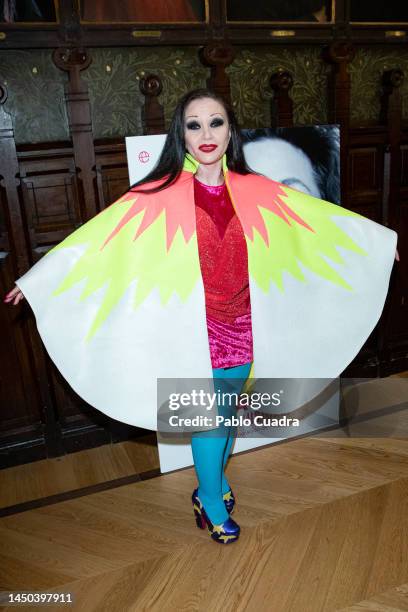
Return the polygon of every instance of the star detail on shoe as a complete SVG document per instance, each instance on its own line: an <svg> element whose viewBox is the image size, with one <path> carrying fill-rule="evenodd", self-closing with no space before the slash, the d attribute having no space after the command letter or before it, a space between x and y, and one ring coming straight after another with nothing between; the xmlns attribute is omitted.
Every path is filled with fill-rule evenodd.
<svg viewBox="0 0 408 612"><path fill-rule="evenodd" d="M228 542L226 541L237 539L237 536L233 535L228 535L224 534L226 535L222 535L218 538L224 542Z"/></svg>
<svg viewBox="0 0 408 612"><path fill-rule="evenodd" d="M226 501L231 501L233 499L232 496L232 492L231 490L229 491L223 495L223 499Z"/></svg>
<svg viewBox="0 0 408 612"><path fill-rule="evenodd" d="M213 530L212 528L213 533L219 534L223 534L224 533L224 529L222 524L220 525L213 525Z"/></svg>

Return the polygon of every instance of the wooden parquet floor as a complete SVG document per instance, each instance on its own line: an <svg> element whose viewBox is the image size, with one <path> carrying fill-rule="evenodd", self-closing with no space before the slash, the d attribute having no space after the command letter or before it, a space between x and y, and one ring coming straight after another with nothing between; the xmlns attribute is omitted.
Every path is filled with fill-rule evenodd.
<svg viewBox="0 0 408 612"><path fill-rule="evenodd" d="M4 517L0 522L0 590L26 590L73 593L74 604L65 608L77 611L217 611L328 612L334 610L392 612L408 609L408 444L406 436L399 439L312 437L292 441L232 457L226 473L237 497L235 518L243 530L239 541L228 546L221 546L211 541L207 533L196 528L189 497L196 482L192 468Z"/></svg>
<svg viewBox="0 0 408 612"><path fill-rule="evenodd" d="M160 473L160 468L157 444L156 432L151 432L146 436L114 444L108 444L89 449L82 450L58 457L49 458L0 470L0 515L2 509L54 496L68 495L86 488L98 488L119 479L126 479L141 480L136 476L143 474Z"/></svg>

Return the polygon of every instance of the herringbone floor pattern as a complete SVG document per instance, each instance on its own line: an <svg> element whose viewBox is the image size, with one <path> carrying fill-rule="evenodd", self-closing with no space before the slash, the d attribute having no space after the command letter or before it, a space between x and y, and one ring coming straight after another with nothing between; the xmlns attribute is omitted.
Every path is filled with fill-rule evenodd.
<svg viewBox="0 0 408 612"><path fill-rule="evenodd" d="M196 528L189 499L195 483L193 468L6 517L1 520L0 541L1 590L30 590L52 592L72 592L75 600L69 610L114 612L127 610L172 611L202 610L217 611L329 612L333 610L389 612L408 608L408 445L406 439L345 439L309 437L231 457L227 475L238 499L235 517L242 527L241 540L227 547L211 542L207 533Z"/></svg>

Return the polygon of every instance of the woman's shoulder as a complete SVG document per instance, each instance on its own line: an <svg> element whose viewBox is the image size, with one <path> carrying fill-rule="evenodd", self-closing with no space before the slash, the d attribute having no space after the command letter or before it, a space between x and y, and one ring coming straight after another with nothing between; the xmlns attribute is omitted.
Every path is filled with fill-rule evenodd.
<svg viewBox="0 0 408 612"><path fill-rule="evenodd" d="M263 175L252 172L245 174L238 173L233 171L228 171L227 181L231 189L242 193L248 198L252 200L257 200L259 196L268 197L280 194L287 194L288 186Z"/></svg>
<svg viewBox="0 0 408 612"><path fill-rule="evenodd" d="M168 175L152 180L147 180L143 182L131 185L127 193L131 194L138 193L148 194L159 193L162 191L171 189L182 183L193 180L194 175L188 171L182 170L178 176L170 180Z"/></svg>

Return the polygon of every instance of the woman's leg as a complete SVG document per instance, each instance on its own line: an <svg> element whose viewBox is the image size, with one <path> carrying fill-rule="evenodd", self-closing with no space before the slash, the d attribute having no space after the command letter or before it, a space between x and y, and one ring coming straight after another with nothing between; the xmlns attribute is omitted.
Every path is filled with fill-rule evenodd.
<svg viewBox="0 0 408 612"><path fill-rule="evenodd" d="M224 453L222 471L222 482L221 486L222 494L223 495L228 492L231 488L226 478L225 473L225 467L229 457L234 439L234 436L232 432L230 432L225 449Z"/></svg>
<svg viewBox="0 0 408 612"><path fill-rule="evenodd" d="M230 427L229 434L227 442L224 453L223 461L222 476L222 493L223 495L228 492L231 488L226 478L225 473L225 467L229 457L236 432L237 427ZM224 371L232 378L241 379L237 382L239 387L239 393L240 393L245 382L248 378L252 362L233 368L229 368Z"/></svg>
<svg viewBox="0 0 408 612"><path fill-rule="evenodd" d="M192 434L191 443L195 469L199 485L198 488L198 495L205 509L210 520L215 524L219 524L223 523L228 519L229 515L225 507L222 497L222 482L223 460L228 439L229 428L222 424L215 430L194 433ZM217 378L215 368L214 371L214 388L215 392L223 392L222 386ZM224 415L224 409L219 406L217 410Z"/></svg>
<svg viewBox="0 0 408 612"><path fill-rule="evenodd" d="M227 520L229 516L222 499L223 469L224 464L228 458L233 439L229 426L222 424L218 429L204 432L199 432L192 434L191 444L195 468L199 483L198 494L211 521L215 524L220 524ZM243 384L241 379L245 377L245 372L249 373L250 364L226 369L213 369L215 393L240 393ZM234 413L234 405L226 401L218 406L219 413L228 418Z"/></svg>

